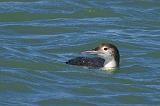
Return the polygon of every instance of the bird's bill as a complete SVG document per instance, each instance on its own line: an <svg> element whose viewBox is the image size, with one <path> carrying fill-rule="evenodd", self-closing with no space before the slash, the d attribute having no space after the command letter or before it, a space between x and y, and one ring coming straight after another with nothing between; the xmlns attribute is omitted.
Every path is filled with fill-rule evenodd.
<svg viewBox="0 0 160 106"><path fill-rule="evenodd" d="M90 50L81 52L83 54L98 54L100 52L93 50Z"/></svg>

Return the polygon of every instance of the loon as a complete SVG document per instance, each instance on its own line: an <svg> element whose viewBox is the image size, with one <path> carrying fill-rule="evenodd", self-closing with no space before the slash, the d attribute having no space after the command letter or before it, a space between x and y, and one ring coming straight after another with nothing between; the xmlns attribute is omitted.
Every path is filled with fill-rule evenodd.
<svg viewBox="0 0 160 106"><path fill-rule="evenodd" d="M101 68L105 70L110 69L114 69L119 67L119 65L120 57L119 52L117 48L114 44L108 43L103 43L101 44L97 47L91 50L81 52L84 54L84 53L87 54L95 54L99 56L97 57L77 57L69 60L65 63L71 65L84 66L92 68Z"/></svg>

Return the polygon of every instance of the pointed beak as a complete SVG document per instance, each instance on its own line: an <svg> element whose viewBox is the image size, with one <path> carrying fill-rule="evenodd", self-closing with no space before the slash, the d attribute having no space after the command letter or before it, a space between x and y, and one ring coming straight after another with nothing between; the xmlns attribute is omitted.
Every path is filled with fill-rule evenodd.
<svg viewBox="0 0 160 106"><path fill-rule="evenodd" d="M94 48L94 49L81 52L83 54L99 54L100 53L99 50L101 48L98 47Z"/></svg>
<svg viewBox="0 0 160 106"><path fill-rule="evenodd" d="M90 50L81 52L83 54L98 54L100 52L93 50Z"/></svg>

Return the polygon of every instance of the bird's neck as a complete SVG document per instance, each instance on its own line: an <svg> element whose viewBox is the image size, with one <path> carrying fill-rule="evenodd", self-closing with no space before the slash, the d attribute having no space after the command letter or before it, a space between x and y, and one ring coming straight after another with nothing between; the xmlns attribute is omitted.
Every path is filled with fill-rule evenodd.
<svg viewBox="0 0 160 106"><path fill-rule="evenodd" d="M115 59L114 58L109 61L105 60L104 65L104 67L102 68L107 69L114 69L118 67L118 65Z"/></svg>

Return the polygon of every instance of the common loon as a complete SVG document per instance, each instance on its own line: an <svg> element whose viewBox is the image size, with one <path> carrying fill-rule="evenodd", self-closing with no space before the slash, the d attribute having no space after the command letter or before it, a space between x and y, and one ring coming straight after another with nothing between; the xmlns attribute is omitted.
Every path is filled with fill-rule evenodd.
<svg viewBox="0 0 160 106"><path fill-rule="evenodd" d="M81 53L90 54L95 54L99 56L97 57L92 58L86 57L77 57L67 61L66 64L81 66L83 66L95 68L110 69L114 69L119 67L119 65L120 57L119 52L116 46L110 43L103 43L101 44L97 47L91 50L85 51Z"/></svg>

